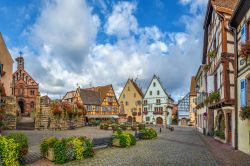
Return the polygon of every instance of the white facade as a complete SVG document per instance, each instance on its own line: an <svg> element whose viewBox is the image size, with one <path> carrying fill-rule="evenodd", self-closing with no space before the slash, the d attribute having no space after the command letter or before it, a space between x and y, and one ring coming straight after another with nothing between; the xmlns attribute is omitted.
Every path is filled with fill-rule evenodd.
<svg viewBox="0 0 250 166"><path fill-rule="evenodd" d="M147 124L156 124L171 125L172 121L172 108L173 100L166 92L159 79L155 74L144 96L143 103L143 121Z"/></svg>

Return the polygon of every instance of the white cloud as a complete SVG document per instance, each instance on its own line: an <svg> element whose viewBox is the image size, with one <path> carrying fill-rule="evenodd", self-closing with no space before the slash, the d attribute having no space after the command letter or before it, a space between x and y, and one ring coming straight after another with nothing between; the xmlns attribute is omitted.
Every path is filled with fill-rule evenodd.
<svg viewBox="0 0 250 166"><path fill-rule="evenodd" d="M115 35L119 37L127 37L132 33L136 33L138 29L138 25L137 20L133 14L136 8L136 4L135 3L123 2L117 2L119 3L114 6L113 5L113 10L110 16L109 16L105 25L106 33L110 35Z"/></svg>
<svg viewBox="0 0 250 166"><path fill-rule="evenodd" d="M40 15L31 28L26 33L30 38L34 48L38 51L38 56L27 48L24 52L28 70L39 83L42 92L61 96L67 91L75 89L77 82L83 87L87 87L90 83L94 86L112 83L117 93L119 93L128 78L134 78L139 77L139 82L144 89L148 86L150 80L153 74L159 75L167 90L177 97L185 94L188 90L190 79L195 72L200 61L202 42L202 26L198 26L202 21L201 16L183 16L180 21L185 27L185 32L163 32L156 26L144 27L140 26L134 14L136 11L136 3L124 2L119 2L113 6L112 12L103 20L103 28L100 22L98 16L94 14L89 6L82 0L71 1L65 0L56 0L52 1L48 1L42 10ZM116 41L112 43L96 43L96 39L98 31L104 28L108 38L111 35L117 37Z"/></svg>
<svg viewBox="0 0 250 166"><path fill-rule="evenodd" d="M202 11L205 5L207 5L208 1L209 0L179 0L179 2L183 5L189 5L190 7L190 12L193 13L197 13L197 11L201 9Z"/></svg>

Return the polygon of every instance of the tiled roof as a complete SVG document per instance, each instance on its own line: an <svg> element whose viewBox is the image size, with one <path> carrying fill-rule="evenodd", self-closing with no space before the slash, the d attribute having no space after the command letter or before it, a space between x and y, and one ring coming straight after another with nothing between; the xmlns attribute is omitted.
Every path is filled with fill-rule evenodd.
<svg viewBox="0 0 250 166"><path fill-rule="evenodd" d="M99 105L101 104L100 93L89 89L80 89L80 96L84 104L89 105Z"/></svg>
<svg viewBox="0 0 250 166"><path fill-rule="evenodd" d="M190 96L196 96L196 83L194 75L191 80L190 87Z"/></svg>
<svg viewBox="0 0 250 166"><path fill-rule="evenodd" d="M110 84L111 85L101 86L89 88L85 89L88 90L93 90L91 91L99 92L100 93L100 97L101 101L103 101L107 93L112 89L112 85Z"/></svg>
<svg viewBox="0 0 250 166"><path fill-rule="evenodd" d="M222 7L227 8L231 10L234 10L237 3L237 0L212 0L211 2L213 3L211 4L217 7Z"/></svg>

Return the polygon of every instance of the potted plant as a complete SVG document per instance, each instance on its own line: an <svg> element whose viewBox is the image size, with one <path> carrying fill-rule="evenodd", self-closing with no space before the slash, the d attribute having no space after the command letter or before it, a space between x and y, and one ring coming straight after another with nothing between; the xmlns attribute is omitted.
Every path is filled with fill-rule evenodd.
<svg viewBox="0 0 250 166"><path fill-rule="evenodd" d="M132 115L135 116L137 115L137 112L133 111L135 112L132 112Z"/></svg>
<svg viewBox="0 0 250 166"><path fill-rule="evenodd" d="M245 42L247 43L241 43L241 49L239 55L246 60L249 58L250 54L250 41Z"/></svg>
<svg viewBox="0 0 250 166"><path fill-rule="evenodd" d="M216 52L213 50L209 52L208 55L210 58L214 59L216 56Z"/></svg>
<svg viewBox="0 0 250 166"><path fill-rule="evenodd" d="M148 113L147 109L146 111L145 109L143 112L144 115L147 115Z"/></svg>
<svg viewBox="0 0 250 166"><path fill-rule="evenodd" d="M211 67L211 63L209 64L205 64L203 67L204 72L208 72L209 71Z"/></svg>
<svg viewBox="0 0 250 166"><path fill-rule="evenodd" d="M240 115L241 120L243 120L250 119L250 106L244 106L246 107L241 107L241 110L239 115Z"/></svg>

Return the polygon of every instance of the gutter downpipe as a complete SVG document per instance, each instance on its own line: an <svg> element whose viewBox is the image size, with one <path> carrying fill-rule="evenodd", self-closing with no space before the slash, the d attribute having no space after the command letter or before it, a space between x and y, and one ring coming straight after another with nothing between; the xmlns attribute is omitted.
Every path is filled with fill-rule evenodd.
<svg viewBox="0 0 250 166"><path fill-rule="evenodd" d="M229 24L229 28L232 30L234 37L234 83L235 87L234 85L235 101L235 150L238 150L238 99L237 101L238 97L238 84L237 86L238 80L237 82L238 74L238 53L237 36L237 29L233 27Z"/></svg>

